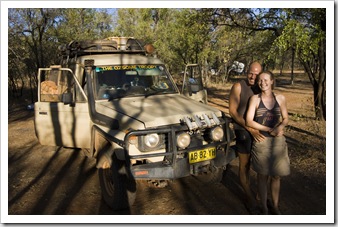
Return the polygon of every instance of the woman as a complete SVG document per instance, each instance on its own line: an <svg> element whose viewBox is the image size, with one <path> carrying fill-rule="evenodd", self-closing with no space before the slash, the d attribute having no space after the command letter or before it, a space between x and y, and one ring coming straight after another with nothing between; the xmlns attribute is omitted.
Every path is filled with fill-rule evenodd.
<svg viewBox="0 0 338 227"><path fill-rule="evenodd" d="M288 115L285 97L280 94L274 94L272 90L274 86L274 77L272 73L268 71L264 71L258 75L258 84L261 90L260 94L255 95L250 98L246 119L246 125L259 130L266 138L262 141L254 141L252 147L252 167L257 173L257 177L258 191L262 207L263 214L268 214L267 199L268 178L271 177L271 184L270 184L273 207L271 212L274 214L281 214L278 208L280 187L280 177L285 176L290 174L290 165L286 141L283 132L284 128L288 123Z"/></svg>

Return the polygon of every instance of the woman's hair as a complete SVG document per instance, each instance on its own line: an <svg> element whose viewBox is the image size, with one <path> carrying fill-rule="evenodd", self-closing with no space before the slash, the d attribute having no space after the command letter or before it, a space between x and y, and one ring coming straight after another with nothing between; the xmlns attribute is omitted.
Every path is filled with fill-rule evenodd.
<svg viewBox="0 0 338 227"><path fill-rule="evenodd" d="M261 74L267 74L269 75L271 80L273 81L272 88L273 90L275 86L275 81L276 83L274 75L271 71L267 70L266 71L262 71L261 73L260 72L257 78L258 80Z"/></svg>

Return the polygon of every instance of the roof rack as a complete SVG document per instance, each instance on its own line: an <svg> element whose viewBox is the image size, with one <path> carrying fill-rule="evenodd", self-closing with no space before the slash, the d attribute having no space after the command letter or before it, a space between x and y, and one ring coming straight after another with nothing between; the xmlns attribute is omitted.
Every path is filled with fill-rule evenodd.
<svg viewBox="0 0 338 227"><path fill-rule="evenodd" d="M144 45L144 43L140 40L136 39L132 37L109 37L103 40L99 40L71 41L70 43L58 46L63 58L73 58L78 56L95 54L114 53L127 53L125 54L131 53L135 54L136 53L145 55L152 52L154 49L151 44Z"/></svg>

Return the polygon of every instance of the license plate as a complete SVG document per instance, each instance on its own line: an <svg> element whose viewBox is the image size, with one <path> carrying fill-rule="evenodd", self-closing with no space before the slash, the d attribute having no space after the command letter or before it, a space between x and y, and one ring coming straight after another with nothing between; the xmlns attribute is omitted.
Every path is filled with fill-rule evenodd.
<svg viewBox="0 0 338 227"><path fill-rule="evenodd" d="M199 162L212 159L216 157L216 148L212 147L214 148L208 148L201 150L200 150L189 152L189 162L190 164Z"/></svg>

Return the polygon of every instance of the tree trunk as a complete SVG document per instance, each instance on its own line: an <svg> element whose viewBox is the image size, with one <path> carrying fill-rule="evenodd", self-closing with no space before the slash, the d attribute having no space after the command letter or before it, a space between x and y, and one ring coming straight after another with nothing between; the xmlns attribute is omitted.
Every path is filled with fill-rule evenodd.
<svg viewBox="0 0 338 227"><path fill-rule="evenodd" d="M208 71L208 65L207 61L204 61L204 63L201 68L202 74L202 78L204 85L204 86L208 86L208 85L210 82L210 77Z"/></svg>
<svg viewBox="0 0 338 227"><path fill-rule="evenodd" d="M312 71L310 67L309 62L302 61L303 67L304 65L305 70L308 75L310 81L311 81L313 88L314 105L315 111L315 115L317 120L325 120L324 114L325 110L326 107L324 106L322 101L323 99L323 95L325 90L323 89L325 84L322 80L324 79L325 81L325 69L321 69L321 71L324 71L324 76L323 74L319 76L319 80L317 81L315 77L315 75ZM320 65L320 66L321 68L326 66Z"/></svg>
<svg viewBox="0 0 338 227"><path fill-rule="evenodd" d="M294 83L294 63L295 53L295 49L293 46L291 50L292 50L291 68L291 85L295 84Z"/></svg>
<svg viewBox="0 0 338 227"><path fill-rule="evenodd" d="M283 54L282 59L282 61L280 63L280 76L282 76L283 72L284 65L285 61L284 62L285 54Z"/></svg>
<svg viewBox="0 0 338 227"><path fill-rule="evenodd" d="M326 72L325 67L326 63L325 48L325 40L321 40L320 42L319 49L319 79L318 86L319 84L318 93L318 99L320 110L320 120L326 120L326 95L326 82L325 84L326 78Z"/></svg>

